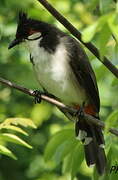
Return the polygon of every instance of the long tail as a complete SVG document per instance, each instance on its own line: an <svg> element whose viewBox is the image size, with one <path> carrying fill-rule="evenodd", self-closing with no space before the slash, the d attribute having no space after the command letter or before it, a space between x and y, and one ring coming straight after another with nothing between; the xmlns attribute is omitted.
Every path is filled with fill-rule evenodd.
<svg viewBox="0 0 118 180"><path fill-rule="evenodd" d="M85 121L87 120L80 119L75 125L75 129L76 137L83 142L84 146L85 156L87 165L90 167L94 165L96 165L97 170L100 175L104 174L104 173L106 169L106 157L104 149L104 143L105 145L104 138L102 132L102 130L96 126L91 124L87 124L89 123Z"/></svg>
<svg viewBox="0 0 118 180"><path fill-rule="evenodd" d="M104 174L104 173L106 169L106 157L104 149L105 141L104 143L104 138L102 132L102 130L96 126L92 124L87 124L89 123L85 121L87 120L81 119L83 120L79 119L79 121L75 123L75 133L77 138L83 142L84 146L85 156L87 165L90 167L96 165L97 170L100 175ZM73 120L73 114L71 114L62 108L58 108L71 120ZM76 119L77 121L77 118Z"/></svg>

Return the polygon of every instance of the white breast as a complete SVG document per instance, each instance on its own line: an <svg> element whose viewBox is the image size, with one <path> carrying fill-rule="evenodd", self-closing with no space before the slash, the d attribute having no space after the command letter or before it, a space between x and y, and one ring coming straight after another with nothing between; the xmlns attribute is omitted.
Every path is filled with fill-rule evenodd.
<svg viewBox="0 0 118 180"><path fill-rule="evenodd" d="M46 51L43 47L39 47L40 40L36 40L34 41L28 41L28 45L31 55L33 58L34 66L34 70L36 74L38 80L41 86L43 87L50 93L61 99L64 103L71 104L73 103L82 104L84 100L85 102L85 95L84 91L79 85L75 78L73 73L69 66L68 60L67 57L67 53L66 49L62 43L58 46L56 51L55 54L52 54Z"/></svg>

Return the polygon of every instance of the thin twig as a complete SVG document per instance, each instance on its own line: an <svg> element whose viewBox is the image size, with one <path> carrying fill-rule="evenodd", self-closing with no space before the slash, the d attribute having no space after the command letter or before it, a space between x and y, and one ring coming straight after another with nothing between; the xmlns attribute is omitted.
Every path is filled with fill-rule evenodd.
<svg viewBox="0 0 118 180"><path fill-rule="evenodd" d="M44 0L38 0L38 2L39 2L54 16L68 31L74 36L89 49L103 64L118 78L118 68L115 67L115 65L113 65L107 57L104 57L103 61L102 59L101 61L99 50L91 43L84 43L82 40L81 36L82 36L81 34L70 22L55 9L48 1Z"/></svg>
<svg viewBox="0 0 118 180"><path fill-rule="evenodd" d="M77 110L71 107L66 105L61 102L60 102L55 99L43 94L41 94L41 99L46 101L52 104L58 106L56 107L62 108L74 114L77 113ZM12 82L7 80L0 77L0 83L5 84L5 85L10 87L13 88L14 88L22 92L31 96L35 97L37 95L35 95L33 90L25 88L21 86L14 84L16 83L12 83ZM88 114L84 113L84 119L90 123L91 123L99 127L100 128L104 129L105 128L105 124L101 121ZM118 136L118 130L114 128L109 128L108 131L117 136Z"/></svg>

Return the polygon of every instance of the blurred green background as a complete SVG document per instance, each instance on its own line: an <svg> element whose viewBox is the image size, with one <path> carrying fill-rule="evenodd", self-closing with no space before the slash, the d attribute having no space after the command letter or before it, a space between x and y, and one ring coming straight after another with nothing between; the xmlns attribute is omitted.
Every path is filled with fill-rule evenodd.
<svg viewBox="0 0 118 180"><path fill-rule="evenodd" d="M83 159L83 151L80 143L74 139L74 126L56 107L44 102L40 104L34 104L34 99L18 91L7 87L0 84L0 121L3 122L6 118L13 117L20 117L29 118L36 124L37 129L33 129L28 128L29 137L25 138L23 137L29 144L33 146L32 150L12 144L7 144L19 159L16 161L5 156L0 156L0 180L70 180L70 173L77 180L90 180L93 175L93 179L100 179L97 175L95 169L94 171L86 166L85 162ZM67 30L50 15L36 0L25 0L21 1L15 0L0 0L0 77L5 78L25 87L33 89L38 89L40 88L36 81L32 70L32 66L29 60L29 54L25 47L21 46L18 46L11 50L8 50L8 46L12 39L14 39L17 25L18 13L21 10L27 12L31 17L45 21L54 24L67 33ZM118 40L118 22L117 18L118 8L118 4L111 0L65 0L50 0L49 2L55 7L77 28L83 33L83 38L86 42L90 40L100 49L101 57L105 54L111 60L113 64L118 65L118 48L117 44ZM100 93L101 105L100 117L106 124L108 129L110 126L118 127L118 81L110 71L103 65L86 49L85 49L88 55L96 75ZM113 173L110 175L109 170L111 166L117 164L118 160L118 138L110 134L105 130L106 148L106 152L108 157L109 167L107 175L104 176L104 179L118 179L118 174ZM113 34L114 38L110 35ZM53 140L51 138L53 134ZM64 152L61 155L60 152ZM97 28L95 28L97 23Z"/></svg>

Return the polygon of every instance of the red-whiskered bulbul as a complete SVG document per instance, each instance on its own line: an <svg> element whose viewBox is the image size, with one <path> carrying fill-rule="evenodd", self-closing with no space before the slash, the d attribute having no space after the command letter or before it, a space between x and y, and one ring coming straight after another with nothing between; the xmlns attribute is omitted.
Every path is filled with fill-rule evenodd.
<svg viewBox="0 0 118 180"><path fill-rule="evenodd" d="M26 43L30 53L30 59L33 65L33 68L39 83L45 91L51 94L56 98L65 104L73 107L77 109L78 111L82 108L87 113L99 119L100 102L98 89L96 81L95 75L90 64L87 56L80 44L77 40L63 32L54 26L45 22L28 18L25 13L19 13L19 20L15 40L9 45L9 49L22 42ZM101 175L105 172L106 166L106 158L104 150L104 138L101 129L83 119L79 119L75 124L76 137L81 140L84 145L85 155L86 161L88 166L96 165L99 174ZM65 110L59 109L69 118L74 118L74 115Z"/></svg>

